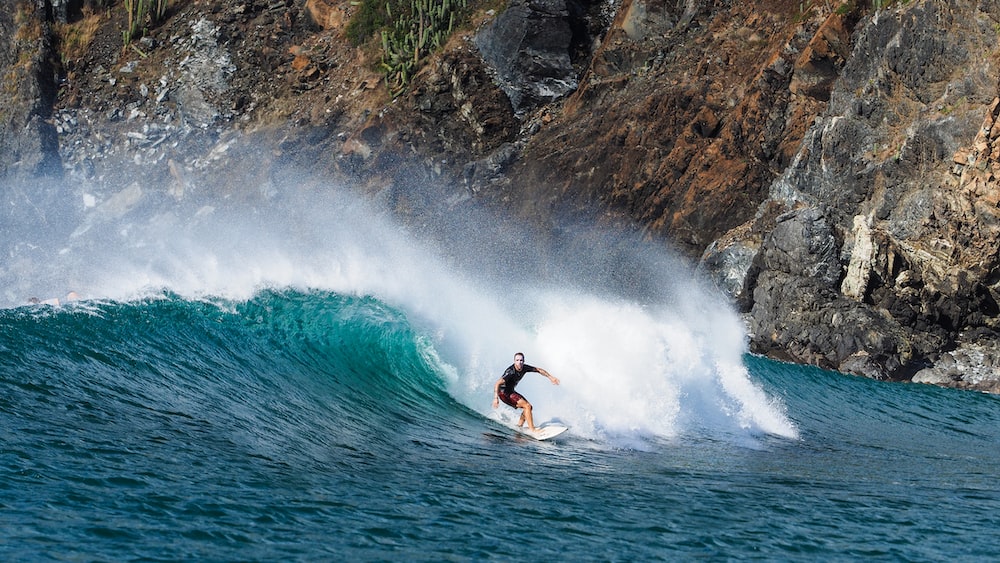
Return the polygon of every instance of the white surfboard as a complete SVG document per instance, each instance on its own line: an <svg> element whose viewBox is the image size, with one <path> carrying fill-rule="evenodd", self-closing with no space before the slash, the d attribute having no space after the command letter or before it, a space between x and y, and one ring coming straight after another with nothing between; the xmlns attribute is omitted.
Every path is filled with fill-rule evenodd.
<svg viewBox="0 0 1000 563"><path fill-rule="evenodd" d="M535 432L532 432L525 427L516 427L516 430L521 433L541 441L553 438L563 433L568 430L567 426L555 422L551 423L547 423L537 426Z"/></svg>

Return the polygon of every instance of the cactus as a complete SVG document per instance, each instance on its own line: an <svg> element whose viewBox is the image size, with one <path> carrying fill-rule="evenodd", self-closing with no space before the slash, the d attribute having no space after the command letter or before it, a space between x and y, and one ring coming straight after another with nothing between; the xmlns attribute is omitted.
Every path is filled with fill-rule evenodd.
<svg viewBox="0 0 1000 563"><path fill-rule="evenodd" d="M467 0L408 0L397 0L394 9L391 0L385 4L385 11L392 23L380 32L383 55L379 67L384 73L386 83L393 95L397 96L405 91L414 73L418 70L422 60L433 51L441 48L456 27L456 12L464 10L467 5Z"/></svg>
<svg viewBox="0 0 1000 563"><path fill-rule="evenodd" d="M124 46L130 44L133 39L142 35L146 28L147 22L150 26L158 24L165 16L169 0L124 0L123 5L126 15L126 28L122 31Z"/></svg>

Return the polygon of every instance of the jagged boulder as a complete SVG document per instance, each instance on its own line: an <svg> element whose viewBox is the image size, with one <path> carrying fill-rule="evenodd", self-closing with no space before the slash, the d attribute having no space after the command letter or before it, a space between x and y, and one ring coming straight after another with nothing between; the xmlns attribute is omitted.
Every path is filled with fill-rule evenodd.
<svg viewBox="0 0 1000 563"><path fill-rule="evenodd" d="M843 274L839 256L840 243L824 212L818 208L808 206L777 217L775 227L765 239L750 268L753 290L750 311L750 330L755 336L750 347L756 352L879 379L894 377L901 368L912 361L909 343L902 328L897 323L842 295L839 290Z"/></svg>
<svg viewBox="0 0 1000 563"><path fill-rule="evenodd" d="M566 0L513 0L503 12L476 34L474 40L484 60L494 70L497 82L507 95L515 111L524 111L559 99L574 91L578 87L577 77L570 58L572 34Z"/></svg>

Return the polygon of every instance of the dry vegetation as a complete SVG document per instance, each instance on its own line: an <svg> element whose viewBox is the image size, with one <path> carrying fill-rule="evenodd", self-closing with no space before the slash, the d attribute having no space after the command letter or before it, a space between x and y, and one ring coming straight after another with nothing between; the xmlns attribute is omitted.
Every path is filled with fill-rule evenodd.
<svg viewBox="0 0 1000 563"><path fill-rule="evenodd" d="M65 24L56 24L55 31L59 46L59 52L63 63L82 58L101 25L101 15L87 10L79 21Z"/></svg>

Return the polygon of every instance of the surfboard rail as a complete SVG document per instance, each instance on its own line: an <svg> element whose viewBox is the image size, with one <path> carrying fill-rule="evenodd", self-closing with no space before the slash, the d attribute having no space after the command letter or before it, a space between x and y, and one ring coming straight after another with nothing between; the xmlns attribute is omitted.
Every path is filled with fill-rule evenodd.
<svg viewBox="0 0 1000 563"><path fill-rule="evenodd" d="M568 427L562 424L552 422L548 422L541 425L536 426L536 431L533 432L524 427L516 427L515 429L520 433L542 441L550 439L560 435L568 430Z"/></svg>

